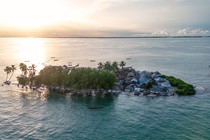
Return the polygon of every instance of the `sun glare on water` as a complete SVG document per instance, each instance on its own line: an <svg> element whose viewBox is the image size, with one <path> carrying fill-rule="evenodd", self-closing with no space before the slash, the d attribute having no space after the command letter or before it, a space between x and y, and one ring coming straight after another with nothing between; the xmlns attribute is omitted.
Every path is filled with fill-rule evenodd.
<svg viewBox="0 0 210 140"><path fill-rule="evenodd" d="M22 38L17 40L19 41L17 42L18 46L18 52L20 60L24 63L28 65L36 64L37 68L38 71L44 67L43 63L45 62L46 55L46 51L44 45L44 40L40 38Z"/></svg>

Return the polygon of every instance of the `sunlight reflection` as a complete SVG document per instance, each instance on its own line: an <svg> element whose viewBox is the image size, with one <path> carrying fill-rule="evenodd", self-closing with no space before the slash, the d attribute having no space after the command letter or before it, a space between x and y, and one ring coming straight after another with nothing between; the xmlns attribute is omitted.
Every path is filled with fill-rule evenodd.
<svg viewBox="0 0 210 140"><path fill-rule="evenodd" d="M46 53L44 45L44 40L40 38L23 38L18 40L18 45L19 57L22 62L27 64L28 65L34 64L38 67L37 68L38 71L44 67L42 63L46 60L45 57L46 57L45 55Z"/></svg>

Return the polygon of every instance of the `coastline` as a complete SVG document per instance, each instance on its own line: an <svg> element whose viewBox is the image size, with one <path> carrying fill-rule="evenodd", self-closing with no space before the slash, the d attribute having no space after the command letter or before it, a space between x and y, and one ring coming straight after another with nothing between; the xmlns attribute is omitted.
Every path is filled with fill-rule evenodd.
<svg viewBox="0 0 210 140"><path fill-rule="evenodd" d="M28 89L28 87L33 90L43 88L47 88L50 93L56 93L65 95L76 96L93 96L91 97L99 96L114 95L116 96L124 92L129 94L133 94L137 96L143 95L144 96L181 96L192 95L196 94L195 86L194 88L193 85L186 83L180 79L176 78L172 76L167 76L162 74L157 71L156 72L142 71L137 71L131 67L125 67L126 63L124 61L118 62L115 61L113 62L108 61L105 63L100 62L98 68L94 68L73 66L47 66L40 71L38 75L35 75L35 65L29 66L29 67L23 63L20 64L20 68L22 69L22 74L17 77L18 82L18 86L21 85L21 87Z"/></svg>
<svg viewBox="0 0 210 140"><path fill-rule="evenodd" d="M134 69L130 68L124 68L123 71L125 72L118 72L117 80L114 85L113 88L109 89L90 89L92 88L81 89L70 88L60 87L62 88L50 86L49 88L49 92L51 93L55 93L72 96L84 96L82 97L91 96L93 97L98 96L116 96L122 93L124 93L137 96L149 96L153 97L162 96L179 96L194 95L196 92L193 86L189 84L188 84L183 81L174 77L172 81L167 80L171 78L172 77L163 75L158 72L140 71L135 71ZM182 86L175 83L174 85L173 80L176 82L181 81L181 84L185 84L190 86L190 90L192 91L187 90L183 91L180 92L179 86ZM122 76L124 73L124 77Z"/></svg>

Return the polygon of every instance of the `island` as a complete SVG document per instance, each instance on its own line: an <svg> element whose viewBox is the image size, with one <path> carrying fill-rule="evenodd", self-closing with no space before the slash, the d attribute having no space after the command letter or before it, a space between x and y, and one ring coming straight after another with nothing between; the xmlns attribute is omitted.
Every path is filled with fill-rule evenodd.
<svg viewBox="0 0 210 140"><path fill-rule="evenodd" d="M49 93L56 93L65 95L76 96L95 96L118 95L121 93L125 93L132 94L138 96L142 95L143 96L179 96L192 95L196 94L194 86L172 76L167 76L162 74L157 71L156 72L142 71L137 71L131 67L125 67L126 65L125 61L117 62L115 61L113 62L108 61L104 63L100 62L97 68L84 67L72 66L62 65L64 66L46 66L36 75L36 67L34 64L28 67L25 63L20 63L19 67L22 72L17 78L18 82L18 86L20 86L23 88L29 88L34 90L43 89L47 89ZM10 73L6 71L7 66L4 71L8 74ZM5 83L11 83L7 79ZM13 71L15 70L14 65L12 65Z"/></svg>

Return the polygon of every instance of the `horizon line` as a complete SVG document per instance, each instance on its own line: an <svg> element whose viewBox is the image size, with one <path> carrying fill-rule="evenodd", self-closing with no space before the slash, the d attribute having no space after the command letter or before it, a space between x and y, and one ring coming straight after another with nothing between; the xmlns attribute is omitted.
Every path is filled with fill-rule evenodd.
<svg viewBox="0 0 210 140"><path fill-rule="evenodd" d="M199 38L206 37L210 37L210 36L199 36L201 35L196 36L192 36L188 35L189 36L135 36L137 37L133 36L63 36L59 37L53 36L46 37L48 36L0 36L0 38Z"/></svg>

